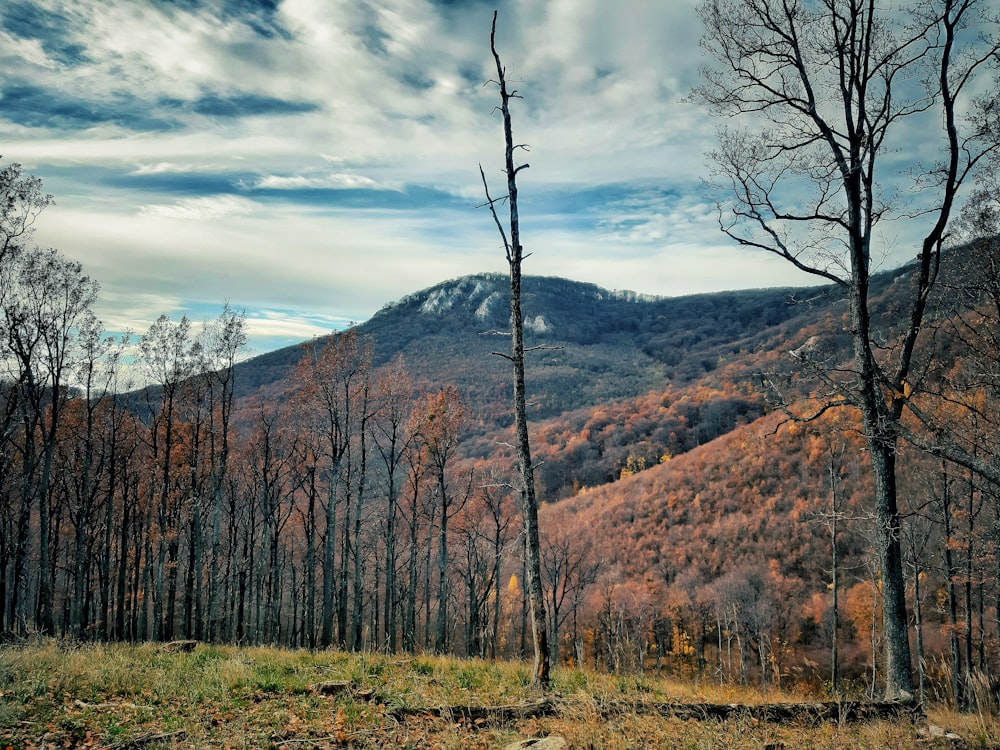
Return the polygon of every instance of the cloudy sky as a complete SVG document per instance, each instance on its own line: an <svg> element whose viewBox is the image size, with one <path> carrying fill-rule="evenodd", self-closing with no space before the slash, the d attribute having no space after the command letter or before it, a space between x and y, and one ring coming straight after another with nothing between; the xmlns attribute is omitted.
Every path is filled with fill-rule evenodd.
<svg viewBox="0 0 1000 750"><path fill-rule="evenodd" d="M524 97L513 110L516 141L531 145L519 183L527 274L556 275L659 296L813 282L776 258L735 248L717 229L713 206L700 184L716 124L701 109L682 100L698 77L700 27L693 0L502 0L3 0L0 9L0 154L40 177L57 202L40 219L35 240L80 261L104 287L98 312L108 329L144 332L160 312L200 320L215 318L225 301L247 310L255 352L265 351L367 319L384 304L441 281L474 272L505 270L502 246L483 201L478 165L481 161L496 194L503 193L502 133L491 66L489 31L493 8L500 8L498 44L509 78Z"/></svg>

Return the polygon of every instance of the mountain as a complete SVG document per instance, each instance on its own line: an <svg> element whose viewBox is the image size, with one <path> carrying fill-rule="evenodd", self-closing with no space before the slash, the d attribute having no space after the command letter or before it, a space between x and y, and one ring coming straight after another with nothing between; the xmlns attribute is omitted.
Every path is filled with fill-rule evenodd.
<svg viewBox="0 0 1000 750"><path fill-rule="evenodd" d="M535 421L608 401L636 397L667 384L687 386L744 354L779 345L837 302L831 288L791 288L730 292L663 298L607 290L591 284L550 277L524 277L523 297L528 345L541 348L528 356L527 382ZM455 383L478 415L501 419L509 404L506 360L490 352L506 352L509 313L507 277L497 274L479 274L444 282L389 304L355 330L374 341L374 365L383 364L401 353L415 378L430 384ZM241 362L237 370L238 395L245 398L283 393L301 355L301 346L291 346Z"/></svg>
<svg viewBox="0 0 1000 750"><path fill-rule="evenodd" d="M843 313L843 304L834 287L775 288L664 298L603 289L595 285L550 277L524 277L523 298L528 346L537 348L527 358L528 400L543 497L552 500L617 479L622 472L655 465L665 455L679 455L765 413L763 395L754 387L762 372L782 367L788 351L802 345L827 317ZM466 456L487 457L511 422L509 362L492 352L506 353L509 313L507 276L480 274L447 281L389 304L355 330L372 341L375 367L402 355L412 377L427 388L457 385L471 417L464 447ZM303 351L296 345L241 362L235 375L243 404L283 399L293 386L294 369ZM880 283L887 289L895 276L887 274Z"/></svg>

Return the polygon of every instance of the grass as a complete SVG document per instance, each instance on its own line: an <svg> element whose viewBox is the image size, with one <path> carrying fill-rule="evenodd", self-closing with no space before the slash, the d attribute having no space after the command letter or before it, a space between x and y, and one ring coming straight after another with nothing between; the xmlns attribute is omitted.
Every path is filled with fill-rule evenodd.
<svg viewBox="0 0 1000 750"><path fill-rule="evenodd" d="M75 645L50 641L0 647L0 748L86 747L101 748L223 747L230 748L497 748L523 737L560 734L575 748L831 748L957 747L954 741L921 739L917 727L906 721L854 725L780 726L746 720L726 722L685 721L627 712L608 720L598 710L603 703L682 701L741 703L811 699L804 695L768 694L727 686L675 682L642 675L605 675L579 669L555 669L553 688L564 706L559 716L495 725L424 716L393 719L393 709L462 705L514 704L539 697L530 690L528 669L523 664L466 660L426 655L409 658L324 651L315 653L261 648L199 646L193 653L169 653L154 645ZM968 747L988 747L1000 744L1000 727L994 716L961 716L936 709L929 713L929 721L962 735ZM314 684L347 680L353 688L331 696L314 690Z"/></svg>

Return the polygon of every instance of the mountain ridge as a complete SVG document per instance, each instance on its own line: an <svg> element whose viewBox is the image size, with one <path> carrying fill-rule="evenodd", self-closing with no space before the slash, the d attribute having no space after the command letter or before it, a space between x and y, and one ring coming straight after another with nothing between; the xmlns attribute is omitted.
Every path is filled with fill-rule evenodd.
<svg viewBox="0 0 1000 750"><path fill-rule="evenodd" d="M661 369L656 374L658 380L690 377L674 371L681 358L677 352L690 349L708 336L723 341L748 331L749 326L770 327L795 316L804 305L823 304L830 295L830 287L810 286L728 291L668 297L605 289L595 284L557 277L525 276L523 286L526 327L538 343L555 346L570 344L590 347L589 354L597 354L596 345L631 342L649 384L649 370ZM507 276L495 273L480 273L449 279L386 304L372 318L349 329L375 339L374 365L384 363L399 353L433 376L435 369L427 358L428 346L443 355L477 357L489 356L509 324ZM323 343L340 332L258 355L237 365L238 395L245 397L291 374L305 343ZM722 322L730 333L707 332L706 326ZM552 366L560 360L550 352L541 358L542 366ZM538 376L539 358L529 361L529 372ZM633 388L616 395L638 395L643 391ZM620 376L639 375L634 366ZM461 346L455 347L454 336L459 336Z"/></svg>

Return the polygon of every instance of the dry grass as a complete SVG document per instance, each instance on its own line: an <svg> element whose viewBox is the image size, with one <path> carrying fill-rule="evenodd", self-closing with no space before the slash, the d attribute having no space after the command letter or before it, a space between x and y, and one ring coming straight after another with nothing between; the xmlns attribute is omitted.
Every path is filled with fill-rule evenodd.
<svg viewBox="0 0 1000 750"><path fill-rule="evenodd" d="M962 746L946 739L925 740L912 723L883 721L857 725L781 726L753 721L697 722L626 712L609 720L601 715L601 705L674 701L733 703L806 700L811 696L761 693L744 689L674 682L645 676L609 676L576 669L555 670L553 687L563 706L559 716L498 725L422 716L394 720L393 709L453 705L515 704L536 698L530 688L528 667L515 663L493 663L424 655L406 658L373 655L199 646L192 654L168 653L153 645L71 645L46 641L0 648L0 747L30 748L55 747L141 748L173 747L296 748L351 747L498 748L520 737L560 734L575 748L825 748L987 747L1000 745L1000 727L994 717L930 711L929 720L966 738ZM355 689L331 697L310 689L316 682L348 680Z"/></svg>

